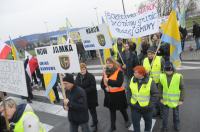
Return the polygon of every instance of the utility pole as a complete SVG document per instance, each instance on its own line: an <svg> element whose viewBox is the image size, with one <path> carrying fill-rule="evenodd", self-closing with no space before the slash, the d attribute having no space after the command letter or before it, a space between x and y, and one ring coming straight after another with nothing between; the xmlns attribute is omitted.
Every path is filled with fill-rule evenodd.
<svg viewBox="0 0 200 132"><path fill-rule="evenodd" d="M122 0L123 11L124 15L126 14L125 10L124 1L125 0Z"/></svg>

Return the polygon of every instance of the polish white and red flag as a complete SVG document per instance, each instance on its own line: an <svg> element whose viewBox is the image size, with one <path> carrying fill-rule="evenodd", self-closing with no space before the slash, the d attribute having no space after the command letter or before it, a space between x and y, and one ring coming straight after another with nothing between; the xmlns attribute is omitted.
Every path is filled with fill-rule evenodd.
<svg viewBox="0 0 200 132"><path fill-rule="evenodd" d="M7 44L1 41L0 42L0 59L6 59L11 51L12 49L10 48L12 47Z"/></svg>

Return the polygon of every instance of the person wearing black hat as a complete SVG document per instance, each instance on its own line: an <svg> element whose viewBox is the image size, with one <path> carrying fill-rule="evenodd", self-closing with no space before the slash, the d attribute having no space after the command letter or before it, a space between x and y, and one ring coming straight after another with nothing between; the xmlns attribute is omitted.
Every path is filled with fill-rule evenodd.
<svg viewBox="0 0 200 132"><path fill-rule="evenodd" d="M164 59L160 56L157 56L156 53L156 48L154 47L150 47L147 51L147 57L144 59L143 64L143 65L148 73L149 73L150 77L153 79L156 84L156 86L158 86L160 75L163 71L164 63L165 63ZM153 114L154 117L160 115L162 117L161 105L160 102L157 102L155 105L154 111Z"/></svg>
<svg viewBox="0 0 200 132"><path fill-rule="evenodd" d="M78 129L79 125L82 129L82 132L90 132L88 124L89 118L87 102L86 94L84 90L81 88L76 86L75 83L74 79L72 74L65 74L65 76L63 79L63 84L66 90L67 99L64 99L64 109L67 110L68 110L68 117L70 124L70 132L78 132Z"/></svg>
<svg viewBox="0 0 200 132"><path fill-rule="evenodd" d="M168 123L168 119L169 109L172 108L173 110L173 117L174 129L179 132L180 128L179 110L179 106L183 104L184 96L184 92L183 77L181 74L176 72L174 67L172 63L167 61L164 67L165 72L160 75L159 89L160 93L160 101L163 105L163 120L161 132L167 132Z"/></svg>

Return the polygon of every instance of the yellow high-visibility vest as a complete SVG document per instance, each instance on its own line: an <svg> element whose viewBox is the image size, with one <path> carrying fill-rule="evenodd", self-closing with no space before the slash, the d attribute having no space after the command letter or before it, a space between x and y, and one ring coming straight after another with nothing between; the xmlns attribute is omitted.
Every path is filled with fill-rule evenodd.
<svg viewBox="0 0 200 132"><path fill-rule="evenodd" d="M152 68L150 63L148 57L145 58L143 62L143 65L146 70L146 71L150 72L150 77L152 77L152 79L156 82L154 83L159 83L159 81L160 75L162 71L161 66L161 57L160 56L156 56L153 63Z"/></svg>
<svg viewBox="0 0 200 132"><path fill-rule="evenodd" d="M166 105L171 108L175 108L179 105L178 104L180 97L180 80L182 75L178 73L175 73L172 78L170 83L168 86L167 79L167 75L165 74L161 74L160 77L160 82L163 87L163 101L164 105Z"/></svg>
<svg viewBox="0 0 200 132"><path fill-rule="evenodd" d="M137 103L138 102L141 107L144 107L149 105L150 97L150 91L152 80L152 78L149 78L149 80L147 84L142 84L141 88L139 90L138 87L138 83L134 83L133 80L134 76L131 80L129 87L130 87L132 95L131 100L130 100L133 105Z"/></svg>
<svg viewBox="0 0 200 132"><path fill-rule="evenodd" d="M40 128L39 132L46 132L45 128L44 128L40 122L38 117L36 116L34 112L30 111L26 112L24 112L17 123L15 123L14 132L24 132L24 125L23 127L24 118L26 115L30 115L34 117L38 122L39 125L40 123Z"/></svg>

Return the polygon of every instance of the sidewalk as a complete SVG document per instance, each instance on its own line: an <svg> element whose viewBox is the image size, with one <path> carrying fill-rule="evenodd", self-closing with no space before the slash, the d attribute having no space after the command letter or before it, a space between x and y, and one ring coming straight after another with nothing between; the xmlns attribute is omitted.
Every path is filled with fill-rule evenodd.
<svg viewBox="0 0 200 132"><path fill-rule="evenodd" d="M181 55L183 61L200 61L200 50L196 51L195 48L196 50L196 45L195 41L186 41L185 44L185 50ZM189 47L190 45L193 49L193 51L191 51L190 52Z"/></svg>

